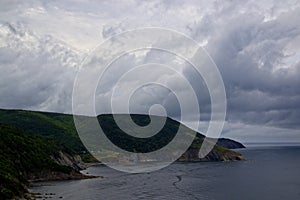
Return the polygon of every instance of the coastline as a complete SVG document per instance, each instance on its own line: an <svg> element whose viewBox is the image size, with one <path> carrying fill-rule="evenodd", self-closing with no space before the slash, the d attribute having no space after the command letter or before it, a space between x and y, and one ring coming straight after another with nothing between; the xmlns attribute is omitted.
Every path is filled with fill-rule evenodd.
<svg viewBox="0 0 300 200"><path fill-rule="evenodd" d="M26 181L28 181L27 192L25 192L23 197L21 198L14 198L17 199L23 199L30 200L43 199L52 198L51 196L55 195L55 193L51 193L51 192L44 194L34 192L30 191L30 188L37 187L33 185L37 183L47 182L64 181L77 180L88 179L103 178L103 176L97 175L91 175L80 172L87 169L87 168L101 164L102 163L85 163L87 167L86 167L80 171L73 171L73 172L69 174L60 172L56 172L46 171L33 174L29 175L32 177Z"/></svg>

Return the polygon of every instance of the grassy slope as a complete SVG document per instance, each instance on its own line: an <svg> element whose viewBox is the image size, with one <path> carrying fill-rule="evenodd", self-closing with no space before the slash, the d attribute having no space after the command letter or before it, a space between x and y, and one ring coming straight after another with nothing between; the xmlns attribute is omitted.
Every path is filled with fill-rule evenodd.
<svg viewBox="0 0 300 200"><path fill-rule="evenodd" d="M0 123L12 126L17 128L43 137L49 140L51 140L64 147L65 147L65 151L71 154L81 154L82 157L92 159L85 153L86 149L81 142L75 128L72 115L53 113L16 110L0 110ZM173 139L180 124L178 122L168 118L166 124L160 132L153 137L144 139L137 139L124 134L114 122L112 115L100 115L98 118L103 129L108 137L117 145L129 151L138 152L150 152L165 145ZM149 117L145 115L132 115L133 120L140 125L145 125L149 123ZM198 134L198 137L202 139L204 135ZM185 127L188 131L192 131L186 127ZM154 143L157 146L153 146Z"/></svg>
<svg viewBox="0 0 300 200"><path fill-rule="evenodd" d="M18 196L26 191L27 178L29 174L46 170L70 173L73 169L70 167L58 165L54 161L50 159L50 155L56 157L58 152L61 147L57 146L55 143L48 141L41 137L23 131L7 125L0 124L0 176L0 199L6 199L11 198L16 195Z"/></svg>
<svg viewBox="0 0 300 200"><path fill-rule="evenodd" d="M94 162L95 160L86 150L79 138L75 129L72 116L68 115L52 113L47 113L27 111L17 110L0 110L0 188L0 198L6 199L12 195L19 195L26 191L27 179L27 174L31 173L40 172L46 170L70 173L72 168L59 165L50 159L50 155L56 157L59 151L65 152L71 155L79 154L85 162Z"/></svg>
<svg viewBox="0 0 300 200"><path fill-rule="evenodd" d="M73 121L72 115L68 115L52 113L34 112L30 111L16 110L0 110L0 123L10 125L18 128L19 129L27 131L35 134L43 136L49 140L53 139L60 144L62 144L72 153L77 153L86 150L82 144L79 139L74 126Z"/></svg>
<svg viewBox="0 0 300 200"><path fill-rule="evenodd" d="M50 159L49 155L55 154L59 151L64 151L71 155L80 155L85 162L92 162L96 160L89 154L79 138L75 128L72 115L54 113L38 112L18 110L0 110L0 132L1 136L0 143L0 191L0 196L14 194L18 194L24 190L24 184L26 184L26 173L34 171L40 171L44 169L59 170L70 170L66 168L61 168ZM124 149L134 152L149 152L160 148L170 142L175 135L180 123L168 118L167 122L159 133L150 139L138 139L126 136L118 127L114 122L112 115L101 115L98 118L102 127L105 131L107 136L116 144ZM144 115L132 115L134 121L140 125L146 125L149 121L149 117ZM195 149L200 147L204 136L198 133L191 147ZM220 146L215 146L214 150L219 155L233 152ZM186 132L192 131L185 126ZM214 156L208 160L214 160Z"/></svg>

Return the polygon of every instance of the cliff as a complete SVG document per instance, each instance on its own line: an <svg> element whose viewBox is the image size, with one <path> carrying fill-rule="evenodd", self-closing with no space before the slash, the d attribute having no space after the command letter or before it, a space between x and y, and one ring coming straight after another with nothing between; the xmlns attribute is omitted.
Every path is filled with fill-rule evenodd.
<svg viewBox="0 0 300 200"><path fill-rule="evenodd" d="M73 116L65 114L27 111L19 110L0 110L0 195L2 199L7 199L17 196L21 196L26 192L29 181L61 180L66 179L72 179L91 178L91 176L87 176L80 173L79 170L86 168L89 164L97 161L86 149L79 138L73 120ZM130 136L122 131L115 122L112 115L100 115L98 118L99 122L107 137L116 145L125 150L139 153L150 152L160 148L167 144L173 139L177 132L178 128L181 124L173 119L167 118L165 125L160 132L149 138L138 138ZM201 133L197 133L191 146L177 161L216 161L243 160L242 155L227 148L240 148L244 147L240 143L227 139L220 139L211 152L204 158L200 159L198 155L202 142L205 137ZM131 115L132 119L138 124L142 126L148 124L150 119L148 115ZM187 137L191 137L193 131L183 125ZM119 159L112 155L103 155L108 159ZM153 116L159 118L158 116Z"/></svg>
<svg viewBox="0 0 300 200"><path fill-rule="evenodd" d="M82 174L78 171L86 166L78 155L73 155L66 152L64 147L59 145L52 141L44 138L7 125L0 124L0 199L10 199L16 196L23 196L27 191L27 187L30 181L55 180L69 179L92 178Z"/></svg>
<svg viewBox="0 0 300 200"><path fill-rule="evenodd" d="M243 156L239 153L234 151L217 146L207 155L203 158L199 158L199 148L189 148L178 160L178 161L183 162L187 162L206 161L235 161L244 160Z"/></svg>

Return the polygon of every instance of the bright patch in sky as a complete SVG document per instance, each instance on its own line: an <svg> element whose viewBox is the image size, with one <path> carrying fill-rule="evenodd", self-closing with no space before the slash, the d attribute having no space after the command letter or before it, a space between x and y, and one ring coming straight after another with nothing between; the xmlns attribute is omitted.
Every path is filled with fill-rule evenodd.
<svg viewBox="0 0 300 200"><path fill-rule="evenodd" d="M0 95L0 108L15 108L64 112L71 113L71 102L73 83L82 59L91 51L112 35L137 28L150 27L162 27L181 32L192 38L205 48L218 66L223 78L226 89L228 108L226 125L224 131L224 136L251 142L260 141L300 141L300 53L300 1L295 0L281 1L272 0L258 1L254 0L242 1L235 0L231 1L218 0L214 1L136 1L132 0L126 1L58 1L1 1L0 6ZM182 72L196 89L198 97L201 101L201 115L205 123L210 117L210 102L207 96L205 86L197 81L194 71L183 68ZM151 51L140 51L133 55L128 55L122 59L122 67L131 67L143 59L170 59L170 57ZM179 115L172 102L172 98L163 91L159 91L152 97L170 106L171 116L175 118ZM106 91L99 91L98 96L104 99L109 97L109 91L113 86L114 76L107 76ZM176 79L171 74L165 74L163 78L171 84L176 84ZM147 105L137 105L142 113ZM174 63L182 61L174 59ZM112 74L120 71L116 69Z"/></svg>

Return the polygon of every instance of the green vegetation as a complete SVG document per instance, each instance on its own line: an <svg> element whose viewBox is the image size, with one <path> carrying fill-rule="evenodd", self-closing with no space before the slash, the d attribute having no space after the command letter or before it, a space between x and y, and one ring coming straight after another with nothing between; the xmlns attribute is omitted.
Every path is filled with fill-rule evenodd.
<svg viewBox="0 0 300 200"><path fill-rule="evenodd" d="M12 126L24 131L35 134L44 138L48 141L51 141L58 145L62 147L64 151L72 155L76 154L81 155L85 162L96 161L90 155L80 140L75 128L72 115L63 114L55 113L39 112L19 110L0 110L0 123Z"/></svg>
<svg viewBox="0 0 300 200"><path fill-rule="evenodd" d="M128 151L133 152L145 153L154 151L163 147L167 145L175 136L179 126L181 124L169 118L167 118L166 122L163 128L158 133L151 137L147 138L141 138L133 137L123 132L118 126L115 122L112 115L102 115L98 116L99 123L107 137L117 146L123 149ZM150 117L146 115L140 115L132 114L131 117L135 123L141 126L145 126L149 124L150 120ZM161 117L156 117L159 118Z"/></svg>
<svg viewBox="0 0 300 200"><path fill-rule="evenodd" d="M51 157L57 157L60 151L65 152L71 155L80 155L84 162L94 162L96 161L86 150L79 138L73 123L73 119L71 115L37 112L18 110L0 110L0 195L0 199L8 199L14 196L19 196L26 192L27 180L30 174L46 171L55 171L68 174L75 170L70 167L61 165L52 160Z"/></svg>
<svg viewBox="0 0 300 200"><path fill-rule="evenodd" d="M4 199L8 199L14 196L20 196L26 191L27 179L29 176L31 174L45 170L56 171L62 172L69 173L73 170L71 167L63 166L56 163L50 158L50 155L55 157L59 151L60 147L58 147L55 143L48 141L43 138L17 129L6 125L0 124L0 176L0 197Z"/></svg>
<svg viewBox="0 0 300 200"><path fill-rule="evenodd" d="M0 110L0 199L8 199L14 196L21 196L26 190L27 182L31 175L45 171L52 172L61 172L67 174L74 172L75 168L60 164L53 158L58 158L61 152L66 153L71 156L79 155L84 162L96 162L96 160L86 149L82 143L77 133L74 123L72 115L53 113L16 110ZM175 136L179 127L180 123L169 118L168 117L166 123L160 132L149 138L136 138L124 133L115 122L112 115L100 115L98 120L107 137L116 145L128 151L135 152L150 152L161 148L170 142ZM211 155L209 160L221 160L223 155L227 154L228 159L235 159L238 155L234 154L229 150L223 147L216 145L214 149L214 155ZM139 125L146 126L150 121L149 116L143 115L131 115L132 119ZM197 132L197 136L189 149L199 149L203 141L204 136ZM191 135L193 131L183 125L184 134ZM225 139L222 144L234 144L234 141ZM108 158L116 156L111 152L102 156ZM82 125L89 127L88 123ZM83 119L89 119L87 116ZM218 157L214 156L218 153Z"/></svg>
<svg viewBox="0 0 300 200"><path fill-rule="evenodd" d="M66 148L63 150L73 155L78 153L81 157L85 162L91 162L95 161L89 154L79 138L74 125L73 117L72 115L53 113L16 110L0 110L0 123L1 123L16 127L21 130L32 133L54 142ZM98 116L99 122L107 137L117 146L131 152L140 152L142 153L154 151L168 144L176 134L180 123L169 118L168 117L166 123L161 131L152 137L148 138L138 138L132 137L122 131L114 121L113 116L109 114ZM133 121L139 125L144 126L150 122L149 116L145 115L131 115ZM202 144L203 135L198 133L198 143ZM186 127L187 133L192 131Z"/></svg>

